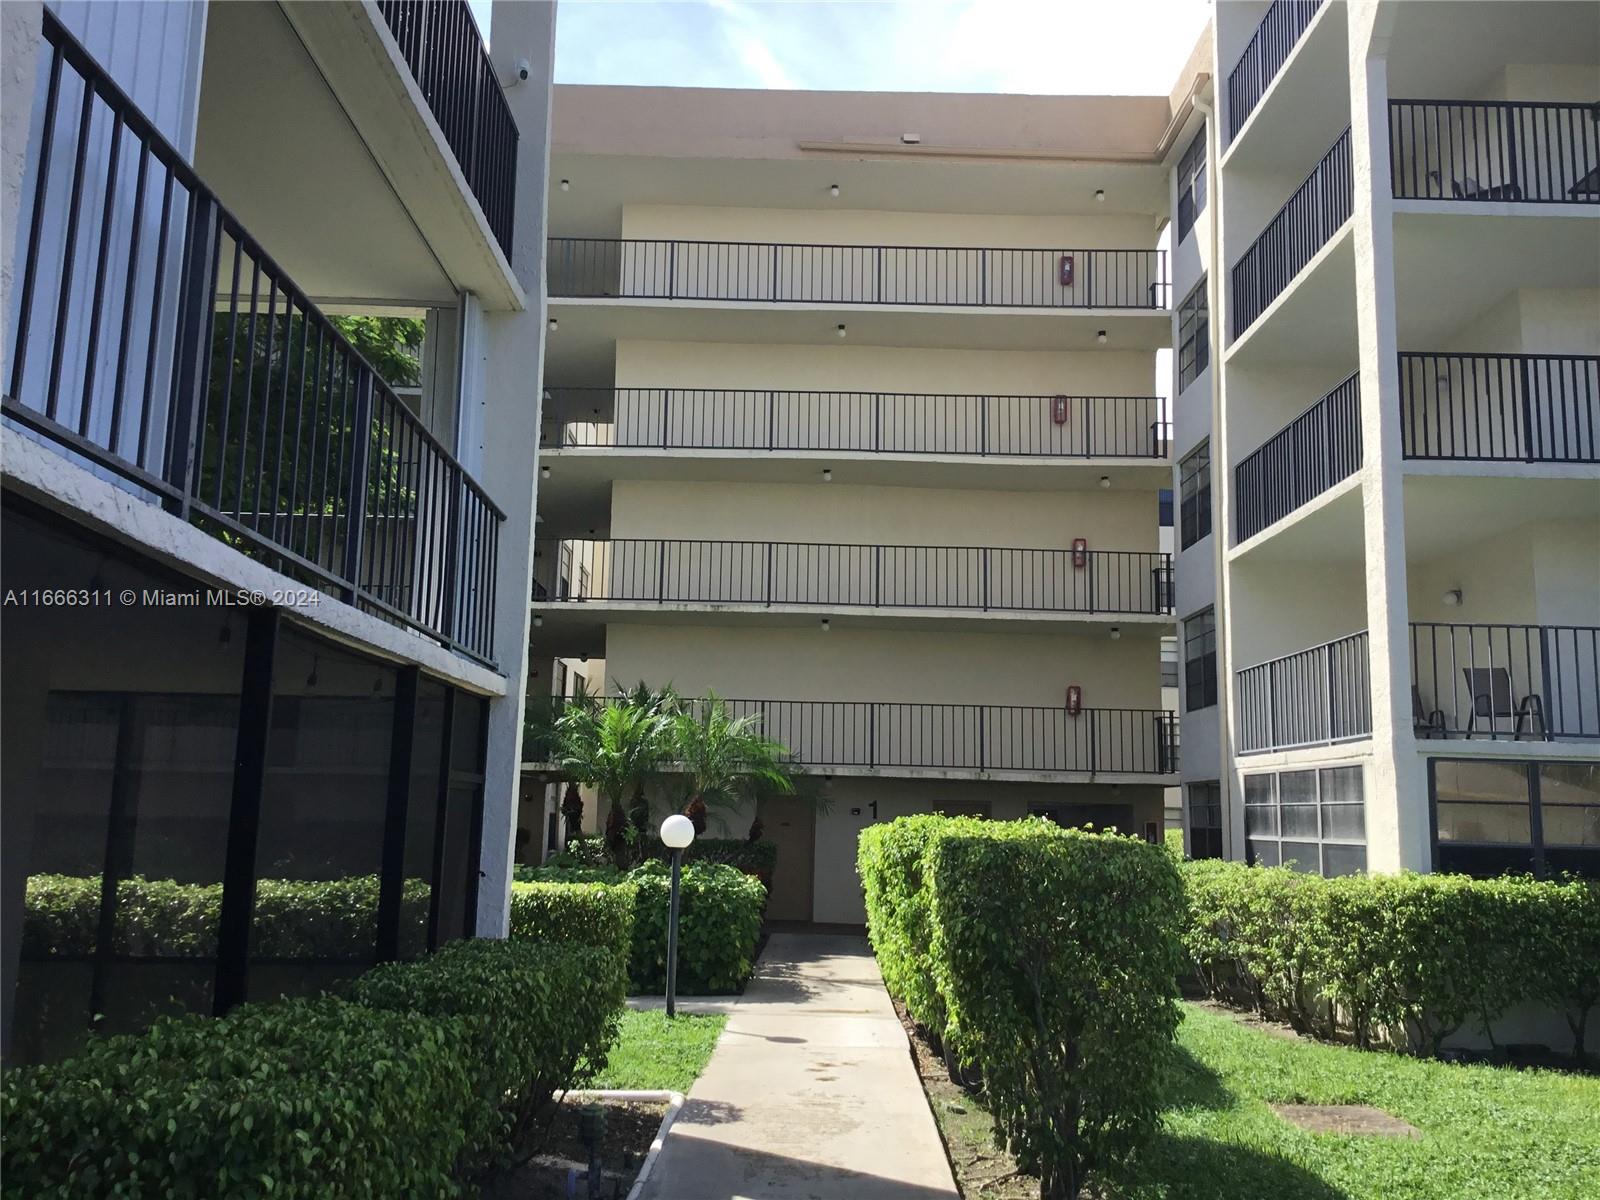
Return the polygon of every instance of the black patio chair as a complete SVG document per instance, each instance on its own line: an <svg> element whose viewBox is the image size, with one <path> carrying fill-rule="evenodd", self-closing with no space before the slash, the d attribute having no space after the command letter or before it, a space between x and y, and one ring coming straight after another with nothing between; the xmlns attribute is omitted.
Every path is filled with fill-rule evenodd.
<svg viewBox="0 0 1600 1200"><path fill-rule="evenodd" d="M1491 733L1495 732L1495 720L1514 719L1514 738L1520 740L1525 722L1537 719L1541 738L1550 740L1542 698L1538 693L1530 692L1519 700L1515 698L1510 672L1504 667L1470 667L1462 669L1467 687L1472 697L1472 708L1467 731L1470 737L1474 732L1477 720L1484 717L1488 720Z"/></svg>

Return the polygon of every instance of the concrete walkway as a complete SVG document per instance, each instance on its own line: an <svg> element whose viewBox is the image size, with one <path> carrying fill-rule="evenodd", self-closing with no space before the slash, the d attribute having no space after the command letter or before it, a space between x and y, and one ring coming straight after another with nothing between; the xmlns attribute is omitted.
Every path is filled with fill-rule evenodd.
<svg viewBox="0 0 1600 1200"><path fill-rule="evenodd" d="M728 1021L706 1070L693 1087L643 1191L642 1200L959 1200L943 1147L911 1059L905 1035L883 987L877 966L864 937L779 932L771 937L745 994L730 1004Z"/></svg>

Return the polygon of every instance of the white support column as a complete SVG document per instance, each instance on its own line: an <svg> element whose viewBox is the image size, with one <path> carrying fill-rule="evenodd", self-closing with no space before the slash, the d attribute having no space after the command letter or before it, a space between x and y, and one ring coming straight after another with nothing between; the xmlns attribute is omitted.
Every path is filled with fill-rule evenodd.
<svg viewBox="0 0 1600 1200"><path fill-rule="evenodd" d="M1362 480L1374 759L1366 781L1366 824L1369 870L1384 872L1428 869L1430 840L1425 784L1412 725L1409 627L1394 273L1394 231L1388 124L1387 46L1395 7L1369 0L1348 5L1354 193L1353 222L1363 455Z"/></svg>
<svg viewBox="0 0 1600 1200"><path fill-rule="evenodd" d="M529 78L505 90L519 133L512 265L529 299L524 312L484 314L481 337L466 339L465 380L481 374L483 479L507 515L500 534L494 635L498 663L507 676L507 693L490 704L477 930L480 936L505 936L508 930L508 894L519 807L521 745L525 700L532 575L532 543L536 497L537 453L545 324L545 241L551 73L554 53L555 3L495 0L490 33L492 62L501 81L513 79L518 59L530 63ZM474 416L463 409L463 431L472 431Z"/></svg>

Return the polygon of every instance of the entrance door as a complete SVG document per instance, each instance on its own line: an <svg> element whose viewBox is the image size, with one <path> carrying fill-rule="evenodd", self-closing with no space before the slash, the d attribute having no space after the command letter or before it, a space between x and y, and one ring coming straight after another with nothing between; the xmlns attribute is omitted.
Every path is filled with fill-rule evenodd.
<svg viewBox="0 0 1600 1200"><path fill-rule="evenodd" d="M810 921L812 916L815 845L815 810L809 802L791 797L772 797L761 800L756 814L764 826L764 838L777 845L777 860L768 900L767 915L769 919L783 921Z"/></svg>

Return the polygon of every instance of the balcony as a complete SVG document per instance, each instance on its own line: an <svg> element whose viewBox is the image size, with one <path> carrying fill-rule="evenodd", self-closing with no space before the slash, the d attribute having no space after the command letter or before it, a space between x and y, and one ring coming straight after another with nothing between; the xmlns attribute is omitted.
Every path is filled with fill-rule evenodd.
<svg viewBox="0 0 1600 1200"><path fill-rule="evenodd" d="M1168 460L1171 430L1163 397L919 394L885 392L677 388L556 388L549 391L554 411L602 413L611 419L559 421L548 430L541 447L554 450L595 448L759 452L774 455L856 453L941 456Z"/></svg>
<svg viewBox="0 0 1600 1200"><path fill-rule="evenodd" d="M1389 112L1391 169L1394 198L1479 203L1600 205L1600 101L1580 104L1510 101L1391 100Z"/></svg>
<svg viewBox="0 0 1600 1200"><path fill-rule="evenodd" d="M1330 642L1237 671L1238 714L1237 749L1242 754L1330 745L1370 737L1372 728L1367 634L1365 630Z"/></svg>
<svg viewBox="0 0 1600 1200"><path fill-rule="evenodd" d="M497 539L503 514L49 12L42 23L51 52L35 189L22 214L22 271L3 407L6 419L276 570L329 591L346 602L417 630L475 660L491 662Z"/></svg>
<svg viewBox="0 0 1600 1200"><path fill-rule="evenodd" d="M1235 469L1236 543L1241 543L1289 515L1358 470L1362 461L1359 386L1359 374L1353 374L1240 462Z"/></svg>
<svg viewBox="0 0 1600 1200"><path fill-rule="evenodd" d="M1162 617L1173 612L1171 556L1162 553L1051 549L648 539L537 542L535 603L549 605L672 606L734 610L808 609L822 612L867 609L1026 616Z"/></svg>
<svg viewBox="0 0 1600 1200"><path fill-rule="evenodd" d="M1595 464L1600 461L1600 356L1401 352L1399 360L1403 456L1408 459L1482 462Z"/></svg>
<svg viewBox="0 0 1600 1200"><path fill-rule="evenodd" d="M834 774L885 774L1046 777L1065 776L1157 778L1176 774L1178 762L1178 727L1175 713L1165 710L1084 708L1073 714L1063 707L817 700L739 699L725 701L733 716L758 716L763 734L784 744L804 766Z"/></svg>
<svg viewBox="0 0 1600 1200"><path fill-rule="evenodd" d="M1414 725L1417 737L1548 741L1574 739L1600 739L1600 627L1415 622L1411 626Z"/></svg>
<svg viewBox="0 0 1600 1200"><path fill-rule="evenodd" d="M651 299L823 305L931 306L981 308L1164 310L1169 303L1166 252L1150 249L1045 249L786 244L593 238L551 238L548 249L548 288L551 298Z"/></svg>
<svg viewBox="0 0 1600 1200"><path fill-rule="evenodd" d="M1274 0L1228 78L1229 117L1228 130L1230 141L1236 137L1322 6L1324 0Z"/></svg>
<svg viewBox="0 0 1600 1200"><path fill-rule="evenodd" d="M377 0L377 7L393 36L508 261L512 252L518 130L469 5L463 0Z"/></svg>

